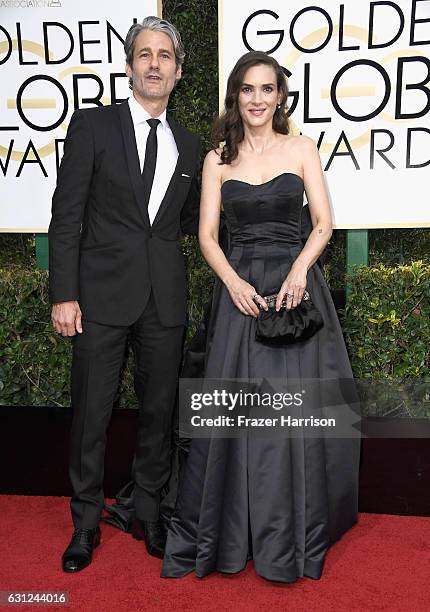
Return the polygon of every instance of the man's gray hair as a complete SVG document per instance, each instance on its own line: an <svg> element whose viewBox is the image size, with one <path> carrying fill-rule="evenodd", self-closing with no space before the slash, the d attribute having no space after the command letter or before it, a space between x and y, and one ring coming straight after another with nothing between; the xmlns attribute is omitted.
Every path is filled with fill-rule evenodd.
<svg viewBox="0 0 430 612"><path fill-rule="evenodd" d="M168 21L155 16L148 16L140 23L133 24L127 34L124 44L124 48L127 64L131 67L133 63L134 48L136 37L144 30L149 30L161 32L169 36L171 40L174 49L177 69L182 65L185 55L183 44L179 33L175 26Z"/></svg>

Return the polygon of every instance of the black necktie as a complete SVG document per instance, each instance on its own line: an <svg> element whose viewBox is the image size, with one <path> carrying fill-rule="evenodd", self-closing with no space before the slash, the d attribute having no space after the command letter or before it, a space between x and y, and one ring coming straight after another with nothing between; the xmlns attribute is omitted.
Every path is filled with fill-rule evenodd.
<svg viewBox="0 0 430 612"><path fill-rule="evenodd" d="M150 131L147 138L144 163L142 174L142 177L144 185L144 191L146 202L146 206L148 206L155 172L157 156L157 136L156 131L160 121L159 119L150 119L146 121L150 127Z"/></svg>

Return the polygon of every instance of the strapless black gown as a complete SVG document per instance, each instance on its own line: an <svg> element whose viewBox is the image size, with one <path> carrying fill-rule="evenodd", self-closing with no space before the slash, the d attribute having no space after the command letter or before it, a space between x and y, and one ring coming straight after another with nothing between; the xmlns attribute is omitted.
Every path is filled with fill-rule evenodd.
<svg viewBox="0 0 430 612"><path fill-rule="evenodd" d="M182 472L175 509L170 522L161 577L180 577L194 570L197 576L202 577L213 571L233 573L242 570L249 559L253 559L256 572L269 580L291 582L302 576L320 579L326 552L330 546L357 521L358 491L359 438L259 437L247 436L239 438L192 439L187 461ZM309 340L284 347L270 347L255 341L255 318L244 315L235 307L224 284L216 282L209 333L210 342L206 356L205 376L209 378L336 379L352 379L352 372L338 319L330 294L319 267L315 264L308 270L307 289L323 317L324 327ZM252 284L261 296L278 291L302 245L300 231L304 186L301 176L286 172L263 184L253 185L237 180L227 180L222 187L222 199L230 240L227 258L238 274Z"/></svg>

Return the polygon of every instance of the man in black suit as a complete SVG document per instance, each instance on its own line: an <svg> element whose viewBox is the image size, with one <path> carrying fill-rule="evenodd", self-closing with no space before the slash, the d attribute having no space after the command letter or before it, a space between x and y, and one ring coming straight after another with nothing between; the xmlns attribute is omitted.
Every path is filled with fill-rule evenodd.
<svg viewBox="0 0 430 612"><path fill-rule="evenodd" d="M165 536L159 517L160 490L168 479L173 409L176 391L186 313L186 277L180 239L183 234L197 232L199 201L197 179L200 138L179 125L166 111L170 93L180 77L184 53L179 33L171 24L156 17L147 17L142 23L132 26L125 40L126 69L133 95L125 103L76 111L71 118L52 206L52 218L49 229L50 263L50 291L53 326L64 336L73 336L73 356L71 385L73 417L70 444L70 474L73 490L71 505L74 533L62 559L64 571L77 572L91 563L93 550L100 542L99 522L104 501L103 486L105 438L122 364L127 336L131 332L136 368L136 386L139 402L139 422L134 464L134 500L136 516L132 531L135 538L144 540L149 554L163 556Z"/></svg>

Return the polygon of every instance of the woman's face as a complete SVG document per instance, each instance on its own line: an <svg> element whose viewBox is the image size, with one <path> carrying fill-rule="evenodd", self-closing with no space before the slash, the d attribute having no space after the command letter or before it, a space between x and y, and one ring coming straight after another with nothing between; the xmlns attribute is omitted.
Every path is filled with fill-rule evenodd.
<svg viewBox="0 0 430 612"><path fill-rule="evenodd" d="M259 127L271 122L276 109L277 104L280 103L281 95L277 87L276 73L272 67L264 64L260 64L249 68L244 75L243 82L239 90L238 103L239 112L244 123L250 127Z"/></svg>

